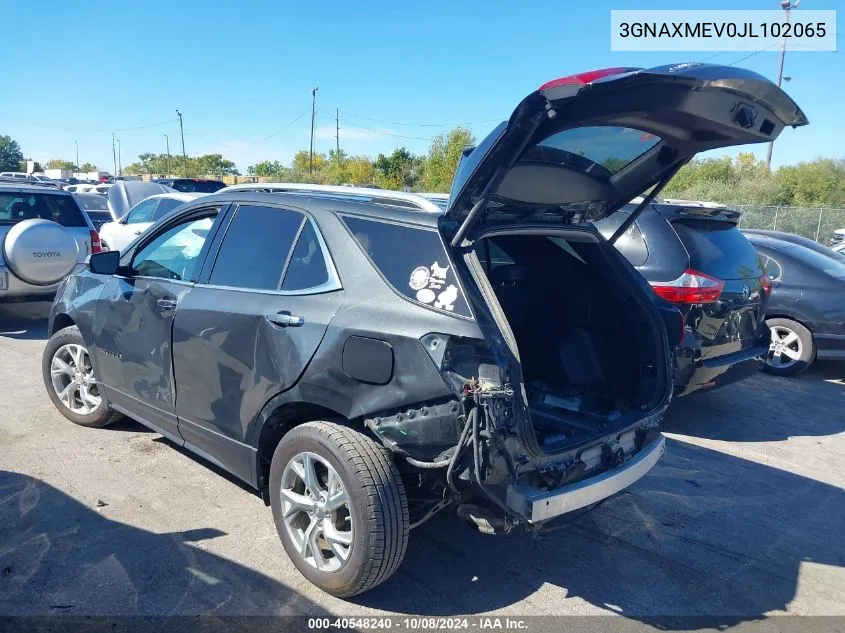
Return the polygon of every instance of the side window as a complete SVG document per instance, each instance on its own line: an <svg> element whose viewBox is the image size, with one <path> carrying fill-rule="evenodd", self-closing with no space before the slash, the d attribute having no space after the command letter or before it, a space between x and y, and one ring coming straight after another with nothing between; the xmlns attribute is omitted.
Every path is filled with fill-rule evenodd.
<svg viewBox="0 0 845 633"><path fill-rule="evenodd" d="M414 227L361 218L343 217L343 221L378 269L395 290L412 300L433 308L468 317L470 312L437 230Z"/></svg>
<svg viewBox="0 0 845 633"><path fill-rule="evenodd" d="M776 281L780 279L783 273L782 268L778 262L771 258L767 256L763 256L764 263L766 272L771 280L772 281Z"/></svg>
<svg viewBox="0 0 845 633"><path fill-rule="evenodd" d="M628 229L614 244L617 250L635 267L644 265L648 259L648 249L642 232L636 220ZM605 218L593 222L594 226L600 231L605 238L609 239L627 217L630 212L618 211ZM625 205L631 207L636 205Z"/></svg>
<svg viewBox="0 0 845 633"><path fill-rule="evenodd" d="M160 200L156 198L145 200L137 204L134 208L129 211L126 223L128 224L152 222L155 208L159 201Z"/></svg>
<svg viewBox="0 0 845 633"><path fill-rule="evenodd" d="M281 289L290 291L297 290L303 290L317 287L327 282L329 277L325 260L313 224L309 221L304 225L290 260Z"/></svg>
<svg viewBox="0 0 845 633"><path fill-rule="evenodd" d="M153 220L156 221L162 218L177 207L185 203L183 201L169 198L160 198L157 206L154 211Z"/></svg>
<svg viewBox="0 0 845 633"><path fill-rule="evenodd" d="M301 213L272 207L240 205L227 229L209 279L209 284L250 289L279 290L285 264L304 219Z"/></svg>
<svg viewBox="0 0 845 633"><path fill-rule="evenodd" d="M198 264L202 250L217 214L216 210L205 216L191 219L171 227L163 232L158 234L134 255L131 266L137 275L176 280L191 279Z"/></svg>

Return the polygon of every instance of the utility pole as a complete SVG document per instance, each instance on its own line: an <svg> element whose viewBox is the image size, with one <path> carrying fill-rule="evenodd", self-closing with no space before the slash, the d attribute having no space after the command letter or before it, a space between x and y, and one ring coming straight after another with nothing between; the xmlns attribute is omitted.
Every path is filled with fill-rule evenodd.
<svg viewBox="0 0 845 633"><path fill-rule="evenodd" d="M76 170L78 173L81 172L79 160L79 158L78 141L75 141L76 151Z"/></svg>
<svg viewBox="0 0 845 633"><path fill-rule="evenodd" d="M184 133L182 119L182 114L177 108L176 112L179 118L182 147L183 157L184 176L187 177L188 175L187 157L186 155L184 139Z"/></svg>
<svg viewBox="0 0 845 633"><path fill-rule="evenodd" d="M120 139L117 139L118 159L118 175L122 177L122 171L121 150L121 144Z"/></svg>
<svg viewBox="0 0 845 633"><path fill-rule="evenodd" d="M115 138L113 132L112 135L112 139L113 161L113 173L117 173L117 162L115 144Z"/></svg>
<svg viewBox="0 0 845 633"><path fill-rule="evenodd" d="M340 167L340 157L339 134L339 107L336 110L336 156L338 163L338 167Z"/></svg>
<svg viewBox="0 0 845 633"><path fill-rule="evenodd" d="M312 88L312 106L311 129L310 145L309 158L309 174L313 174L313 149L314 129L316 109L316 94L318 87Z"/></svg>
<svg viewBox="0 0 845 633"><path fill-rule="evenodd" d="M782 44L779 62L777 85L780 89L782 82L785 56L787 44L787 38L784 36ZM789 24L790 20L790 11L799 5L800 0L780 0L781 7L785 14L786 23ZM771 162L773 150L773 141L768 142L766 161L766 169L771 171Z"/></svg>
<svg viewBox="0 0 845 633"><path fill-rule="evenodd" d="M169 139L167 134L164 134L166 140L167 166L167 176L169 177L171 173L171 157L169 147Z"/></svg>

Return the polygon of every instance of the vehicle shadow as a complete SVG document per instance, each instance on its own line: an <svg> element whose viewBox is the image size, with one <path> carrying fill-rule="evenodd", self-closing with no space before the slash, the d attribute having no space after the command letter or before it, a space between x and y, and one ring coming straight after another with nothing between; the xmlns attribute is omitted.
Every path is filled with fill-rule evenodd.
<svg viewBox="0 0 845 633"><path fill-rule="evenodd" d="M6 304L0 304L0 338L5 338L25 340L47 340L47 318L51 304L40 302L36 303Z"/></svg>
<svg viewBox="0 0 845 633"><path fill-rule="evenodd" d="M250 569L197 548L190 543L225 536L223 532L210 528L173 533L157 534L113 521L40 480L14 472L0 471L0 615L167 615L172 614L257 615L328 615L325 610L289 587Z"/></svg>
<svg viewBox="0 0 845 633"><path fill-rule="evenodd" d="M575 519L563 517L536 540L522 531L499 537L485 536L444 515L413 532L407 556L395 579L356 599L360 605L425 615L454 615L502 609L521 615L591 612L598 608L644 622L655 616L680 616L671 629L700 629L703 623L688 616L705 616L708 628L724 628L789 608L799 589L799 574L807 587L794 611L815 613L844 612L842 597L834 589L841 570L824 570L845 566L845 549L839 536L845 520L845 492L840 488L688 443L670 440L667 454L650 474L627 490ZM820 580L807 574L821 567Z"/></svg>
<svg viewBox="0 0 845 633"><path fill-rule="evenodd" d="M842 363L818 363L799 376L787 378L760 373L735 384L708 392L698 392L673 401L665 417L663 427L665 431L702 438L742 442L781 441L796 436L827 436L845 431L845 416L830 414L845 408L845 382L835 382L845 374Z"/></svg>

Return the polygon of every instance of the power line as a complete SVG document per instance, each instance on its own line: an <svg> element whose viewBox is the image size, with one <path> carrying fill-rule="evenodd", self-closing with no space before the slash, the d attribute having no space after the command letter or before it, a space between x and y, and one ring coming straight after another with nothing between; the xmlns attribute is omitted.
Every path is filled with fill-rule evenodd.
<svg viewBox="0 0 845 633"><path fill-rule="evenodd" d="M405 135L384 131L352 123L346 120L343 120L344 125L351 127L365 130L382 135L406 139L430 141L435 137L424 137Z"/></svg>
<svg viewBox="0 0 845 633"><path fill-rule="evenodd" d="M414 127L452 127L474 125L501 121L501 119L493 119L478 121L451 123L413 123L389 121L377 119L350 113L345 111L344 115L352 118L379 123L391 125Z"/></svg>
<svg viewBox="0 0 845 633"><path fill-rule="evenodd" d="M264 139L251 143L239 145L236 147L212 141L195 132L194 133L198 138L207 143L228 149L239 149L251 147L261 144L277 136L292 126L304 116L309 111L306 109L301 112L297 117L280 129Z"/></svg>
<svg viewBox="0 0 845 633"><path fill-rule="evenodd" d="M7 119L28 125L38 127L68 131L99 132L116 132L137 130L163 126L176 121L176 119L155 123L123 128L114 128L113 130L108 128L83 128L59 126L47 124L36 123L5 114L0 113L0 118Z"/></svg>

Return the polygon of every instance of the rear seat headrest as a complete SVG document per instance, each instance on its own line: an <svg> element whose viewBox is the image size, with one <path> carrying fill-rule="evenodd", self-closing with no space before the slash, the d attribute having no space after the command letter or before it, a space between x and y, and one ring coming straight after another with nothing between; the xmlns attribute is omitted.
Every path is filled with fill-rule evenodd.
<svg viewBox="0 0 845 633"><path fill-rule="evenodd" d="M495 286L505 285L525 280L528 276L530 270L528 266L512 264L494 268L490 274L490 281Z"/></svg>

